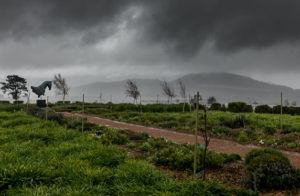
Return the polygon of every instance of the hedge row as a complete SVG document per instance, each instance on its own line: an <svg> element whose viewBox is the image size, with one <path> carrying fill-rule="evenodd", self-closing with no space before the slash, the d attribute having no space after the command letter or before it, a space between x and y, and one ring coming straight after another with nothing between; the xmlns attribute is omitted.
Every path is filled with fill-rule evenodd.
<svg viewBox="0 0 300 196"><path fill-rule="evenodd" d="M258 113L269 113L280 114L281 110L281 106L279 105L273 106L275 107L271 107L268 105L260 105L255 108L255 112ZM300 115L300 107L296 107L290 106L291 107L285 106L283 106L282 109L283 114Z"/></svg>

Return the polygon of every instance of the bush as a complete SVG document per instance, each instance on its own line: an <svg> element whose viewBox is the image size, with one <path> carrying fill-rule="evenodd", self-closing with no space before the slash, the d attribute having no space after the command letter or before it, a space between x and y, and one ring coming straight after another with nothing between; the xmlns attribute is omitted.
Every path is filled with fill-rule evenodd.
<svg viewBox="0 0 300 196"><path fill-rule="evenodd" d="M13 101L13 104L23 104L25 102L21 100L18 101Z"/></svg>
<svg viewBox="0 0 300 196"><path fill-rule="evenodd" d="M245 143L249 142L249 139L246 133L242 132L241 132L237 139L237 141L241 143Z"/></svg>
<svg viewBox="0 0 300 196"><path fill-rule="evenodd" d="M124 163L126 156L124 149L119 148L115 146L109 146L107 147L99 148L95 150L85 153L81 158L81 159L89 161L91 166L96 167L101 167L105 166L110 167L114 167Z"/></svg>
<svg viewBox="0 0 300 196"><path fill-rule="evenodd" d="M257 190L268 189L284 189L300 187L299 181L297 181L297 175L296 170L292 167L288 158L279 151L274 150L270 149L256 149L249 152L246 156L246 172L245 185L249 188Z"/></svg>
<svg viewBox="0 0 300 196"><path fill-rule="evenodd" d="M214 127L212 130L213 133L219 135L225 135L229 136L230 135L230 131L229 128L225 127L221 127L217 126L218 127Z"/></svg>
<svg viewBox="0 0 300 196"><path fill-rule="evenodd" d="M40 108L36 106L34 107L29 107L27 111L28 114L44 120L46 119L46 110L47 108ZM61 124L62 123L64 118L62 114L56 113L52 110L48 108L48 109L47 117L49 121L55 121Z"/></svg>
<svg viewBox="0 0 300 196"><path fill-rule="evenodd" d="M224 158L224 163L228 163L229 162L242 160L241 156L238 154L231 154L229 155L225 153L221 153L221 154Z"/></svg>
<svg viewBox="0 0 300 196"><path fill-rule="evenodd" d="M128 141L128 139L124 133L121 133L121 131L116 129L111 128L103 134L101 135L100 139L103 144L107 145L114 144L123 145L127 143Z"/></svg>
<svg viewBox="0 0 300 196"><path fill-rule="evenodd" d="M151 145L147 142L143 144L140 148L141 151L146 151L147 152L151 150Z"/></svg>
<svg viewBox="0 0 300 196"><path fill-rule="evenodd" d="M228 103L228 111L237 113L242 112L252 112L253 110L252 106L250 105L245 104L247 103L241 102L232 102Z"/></svg>
<svg viewBox="0 0 300 196"><path fill-rule="evenodd" d="M152 162L157 165L162 165L167 166L171 169L174 170L185 171L183 170L192 171L193 169L193 149L182 145L180 146L170 146L159 151L151 158ZM208 168L216 168L221 167L225 159L222 155L213 151L208 150L207 152L206 159L206 164ZM202 156L204 151L203 149L199 149L197 154L198 160L197 171L201 171L203 163L202 160Z"/></svg>
<svg viewBox="0 0 300 196"><path fill-rule="evenodd" d="M166 146L167 143L165 139L161 137L157 137L159 138L152 138L148 140L148 142L152 147L157 148L161 148L165 146Z"/></svg>
<svg viewBox="0 0 300 196"><path fill-rule="evenodd" d="M256 106L255 109L255 113L272 113L273 112L272 108L268 105L258 105L260 106Z"/></svg>
<svg viewBox="0 0 300 196"><path fill-rule="evenodd" d="M10 101L6 100L0 100L0 104L10 104Z"/></svg>
<svg viewBox="0 0 300 196"><path fill-rule="evenodd" d="M277 130L275 126L269 125L270 126L266 126L264 129L264 133L270 135L272 135L277 132L275 131Z"/></svg>
<svg viewBox="0 0 300 196"><path fill-rule="evenodd" d="M222 109L222 105L219 103L213 103L212 105L211 103L210 110L221 110Z"/></svg>
<svg viewBox="0 0 300 196"><path fill-rule="evenodd" d="M277 156L279 156L283 159L287 159L285 160L288 161L288 159L282 152L275 150L271 148L265 148L261 149L254 149L247 153L245 157L245 163L248 164L256 157L261 155L264 154L273 154Z"/></svg>
<svg viewBox="0 0 300 196"><path fill-rule="evenodd" d="M126 133L127 136L129 140L147 140L149 138L149 134L144 132L139 133L131 131L128 130Z"/></svg>
<svg viewBox="0 0 300 196"><path fill-rule="evenodd" d="M235 119L231 119L223 120L221 123L222 126L228 127L233 129L237 128L241 128L248 124L249 124L249 122L246 118L245 115L239 115L241 116L236 116L236 118Z"/></svg>

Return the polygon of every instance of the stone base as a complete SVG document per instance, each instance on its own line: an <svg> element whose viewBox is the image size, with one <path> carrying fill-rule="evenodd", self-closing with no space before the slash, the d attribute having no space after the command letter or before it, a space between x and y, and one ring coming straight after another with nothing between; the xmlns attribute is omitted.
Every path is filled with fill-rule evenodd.
<svg viewBox="0 0 300 196"><path fill-rule="evenodd" d="M36 103L38 107L42 108L46 107L46 100L37 100Z"/></svg>

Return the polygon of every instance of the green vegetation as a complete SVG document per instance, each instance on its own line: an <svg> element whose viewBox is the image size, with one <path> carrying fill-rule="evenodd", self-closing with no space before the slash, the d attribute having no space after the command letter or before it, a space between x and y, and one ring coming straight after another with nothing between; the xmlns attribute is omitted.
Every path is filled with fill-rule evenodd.
<svg viewBox="0 0 300 196"><path fill-rule="evenodd" d="M287 148L298 151L300 150L299 139L300 141L300 116L295 116L287 114L283 115L283 130L278 131L280 128L280 115L276 114L260 114L251 112L249 113L240 113L209 110L208 113L208 128L210 128L216 137L225 137L233 139L241 143L248 143L253 142L256 144L272 147ZM85 112L90 114L97 115L101 117L115 120L144 125L190 132L194 131L195 123L195 112L182 112L182 105L178 104L168 105L157 104L145 105L143 106L143 112L141 113L136 105L130 104L113 104L111 111L109 108L109 104L87 104ZM54 106L53 109L60 111L64 110L74 112L80 112L80 105L76 104L70 104L72 105ZM248 105L233 103L232 108L240 107L245 109ZM204 125L204 120L203 118L204 112L200 110L200 125ZM160 108L159 110L155 110L154 108ZM164 112L169 110L173 112Z"/></svg>
<svg viewBox="0 0 300 196"><path fill-rule="evenodd" d="M13 113L1 112L0 115L0 195L256 195L256 193L243 190L238 190L226 188L225 186L214 182L203 182L199 180L186 180L183 182L178 182L169 176L163 173L147 162L142 160L136 160L127 157L126 151L113 144L114 143L126 143L128 140L119 140L120 134L128 139L132 138L148 140L149 145L153 148L160 148L171 143L157 139L149 139L146 134L135 134L119 130L112 130L102 126L98 127L98 131L85 132L84 134L64 127L60 125L55 121L46 121L27 115L23 112L17 112Z"/></svg>
<svg viewBox="0 0 300 196"><path fill-rule="evenodd" d="M279 151L271 149L266 148L264 149L256 149L249 152L246 156L246 176L245 182L247 187L260 190L265 189L283 189L300 188L300 179L295 168L292 167L288 158Z"/></svg>

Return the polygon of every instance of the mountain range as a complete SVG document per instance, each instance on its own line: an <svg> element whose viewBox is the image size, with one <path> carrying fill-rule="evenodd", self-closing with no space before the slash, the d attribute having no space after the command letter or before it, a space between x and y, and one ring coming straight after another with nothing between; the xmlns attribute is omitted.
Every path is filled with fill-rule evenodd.
<svg viewBox="0 0 300 196"><path fill-rule="evenodd" d="M300 89L293 89L287 86L273 84L256 80L245 76L229 73L219 72L221 73L201 73L185 75L175 80L168 81L169 85L174 89L177 95L174 100L179 102L180 96L178 81L180 79L186 87L187 94L193 96L198 90L203 99L202 103L206 101L208 97L213 96L221 103L227 103L233 101L243 101L249 103L267 104L274 105L280 103L280 92L282 92L284 101L288 100L290 102L296 102L300 103ZM114 102L132 102L132 99L126 96L125 92L126 88L126 80L121 81L109 82L97 82L72 88L71 90L70 99L79 99L84 92L87 101L106 102L111 100ZM161 86L162 81L157 79L131 79L135 81L141 93L142 101L144 103L162 102L167 100L167 97L163 93ZM100 93L103 96L100 98Z"/></svg>

